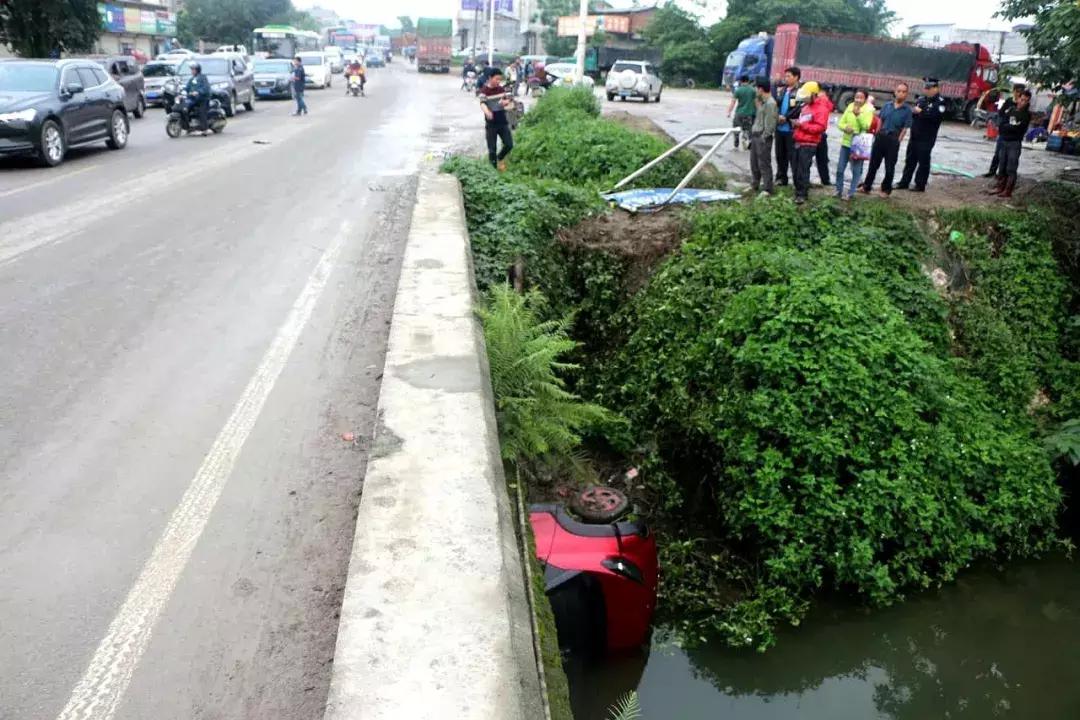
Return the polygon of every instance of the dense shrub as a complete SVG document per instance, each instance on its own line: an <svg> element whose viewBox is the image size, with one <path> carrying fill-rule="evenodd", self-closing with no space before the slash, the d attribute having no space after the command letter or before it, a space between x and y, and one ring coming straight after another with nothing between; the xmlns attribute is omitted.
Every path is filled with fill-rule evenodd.
<svg viewBox="0 0 1080 720"><path fill-rule="evenodd" d="M505 282L508 270L519 256L524 259L531 285L544 288L557 296L562 272L554 236L558 228L572 224L591 212L603 208L603 202L595 192L557 181L542 181L520 178L512 181L498 173L482 160L457 157L444 164L444 170L456 174L462 184L477 284L482 291ZM560 307L566 304L562 298L552 296L553 303Z"/></svg>
<svg viewBox="0 0 1080 720"><path fill-rule="evenodd" d="M560 90L545 94L525 117L517 134L510 165L514 175L557 180L606 190L660 155L671 146L664 140L599 117L595 99L588 92L577 90ZM633 183L633 187L674 187L696 163L698 157L689 151L681 151ZM694 184L699 187L722 187L722 179L716 172L700 175Z"/></svg>
<svg viewBox="0 0 1080 720"><path fill-rule="evenodd" d="M1023 412L1001 413L980 380L966 376L936 341L945 330L942 303L919 274L912 243L892 234L889 221L867 226L862 215L831 223L828 207L805 214L785 213L786 203L769 209L725 209L706 214L694 239L656 275L630 309L633 333L608 365L602 401L627 413L685 488L706 487L681 509L759 569L757 580L738 603L689 608L706 626L738 645L767 646L769 624L784 618L798 620L802 599L818 588L852 589L876 605L891 602L909 590L935 586L979 558L1022 556L1043 551L1053 543L1060 496L1045 452Z"/></svg>

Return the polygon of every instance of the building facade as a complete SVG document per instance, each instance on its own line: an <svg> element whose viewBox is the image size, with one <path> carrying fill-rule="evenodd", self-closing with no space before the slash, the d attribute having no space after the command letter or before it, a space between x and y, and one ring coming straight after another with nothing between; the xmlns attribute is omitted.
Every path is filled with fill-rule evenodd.
<svg viewBox="0 0 1080 720"><path fill-rule="evenodd" d="M1028 52L1027 42L1019 30L1028 26L1016 25L1010 30L998 31L994 30L961 28L954 24L916 24L909 27L910 34L917 35L917 43L935 47L939 47L952 43L960 42L977 43L986 47L993 57L999 60L1003 56L1026 56Z"/></svg>
<svg viewBox="0 0 1080 720"><path fill-rule="evenodd" d="M535 20L538 14L537 0L495 0L494 40L493 51L505 53L539 53L543 51L539 38L541 27ZM490 0L457 0L458 9L455 17L456 39L456 49L474 48L478 55L488 49L489 29Z"/></svg>
<svg viewBox="0 0 1080 720"><path fill-rule="evenodd" d="M133 55L141 59L151 59L175 46L175 36L177 31L176 16L178 5L177 0L112 0L97 4L103 31L94 48L96 53Z"/></svg>

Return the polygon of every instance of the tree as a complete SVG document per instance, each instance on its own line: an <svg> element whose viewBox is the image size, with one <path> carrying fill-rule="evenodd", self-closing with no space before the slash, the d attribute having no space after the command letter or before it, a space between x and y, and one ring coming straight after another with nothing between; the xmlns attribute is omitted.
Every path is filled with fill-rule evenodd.
<svg viewBox="0 0 1080 720"><path fill-rule="evenodd" d="M706 31L695 16L672 3L659 8L643 34L650 45L662 51L661 69L666 79L691 78L701 82L711 80L720 59Z"/></svg>
<svg viewBox="0 0 1080 720"><path fill-rule="evenodd" d="M407 15L402 15L397 18L401 27L402 33L409 34L415 33L415 26L411 17Z"/></svg>
<svg viewBox="0 0 1080 720"><path fill-rule="evenodd" d="M69 52L85 52L92 48L102 29L102 21L97 9L96 0L0 0L0 42L9 46L16 54L26 57L47 57L56 51Z"/></svg>
<svg viewBox="0 0 1080 720"><path fill-rule="evenodd" d="M187 0L184 11L178 18L178 32L182 38L195 38L227 43L245 43L249 41L253 29L274 22L290 23L294 21L303 21L293 6L291 0Z"/></svg>
<svg viewBox="0 0 1080 720"><path fill-rule="evenodd" d="M999 16L1007 20L1034 17L1033 27L1021 31L1027 41L1030 54L1036 57L1024 63L1024 74L1028 79L1049 87L1054 87L1080 79L1080 4L1075 0L1004 0Z"/></svg>
<svg viewBox="0 0 1080 720"><path fill-rule="evenodd" d="M539 18L544 27L541 36L545 49L548 54L561 57L573 54L577 46L577 37L559 37L557 33L557 21L560 16L575 15L579 12L579 3L575 0L539 0Z"/></svg>
<svg viewBox="0 0 1080 720"><path fill-rule="evenodd" d="M812 3L806 3L801 0L729 0L725 18L709 29L709 37L717 53L722 56L735 49L739 41L757 32L772 32L780 23L797 22L803 30L816 30L874 36L887 36L889 27L896 19L895 13L888 9L885 0L816 0Z"/></svg>

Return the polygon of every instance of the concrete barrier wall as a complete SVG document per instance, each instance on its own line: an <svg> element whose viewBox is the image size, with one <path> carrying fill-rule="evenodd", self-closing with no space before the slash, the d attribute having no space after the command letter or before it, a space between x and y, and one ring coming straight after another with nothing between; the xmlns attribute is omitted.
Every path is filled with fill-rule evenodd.
<svg viewBox="0 0 1080 720"><path fill-rule="evenodd" d="M421 177L397 294L379 403L379 421L364 483L340 622L326 720L455 718L485 720L533 720L544 715L521 559L501 465L482 330L473 313L474 289L464 210L456 177L423 173Z"/></svg>

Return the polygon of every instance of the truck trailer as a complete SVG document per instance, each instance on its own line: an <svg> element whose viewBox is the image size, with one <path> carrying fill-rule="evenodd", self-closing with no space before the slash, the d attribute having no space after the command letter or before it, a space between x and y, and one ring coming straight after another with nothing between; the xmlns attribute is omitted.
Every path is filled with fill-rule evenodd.
<svg viewBox="0 0 1080 720"><path fill-rule="evenodd" d="M798 24L781 24L775 30L769 78L774 82L781 82L786 67L799 66L802 81L817 81L830 96L836 107L842 109L853 100L856 89L865 89L882 99L889 97L898 83L907 82L913 94L921 94L924 77L931 76L940 80L941 96L954 117L971 121L976 104L984 91L994 86L997 80L997 67L986 48L978 44L954 43L941 48L928 48L886 38L811 32L802 32Z"/></svg>
<svg viewBox="0 0 1080 720"><path fill-rule="evenodd" d="M431 72L448 73L450 69L453 37L452 28L452 20L447 18L419 18L416 25L417 43L417 64L419 72Z"/></svg>

